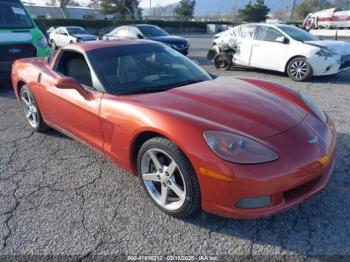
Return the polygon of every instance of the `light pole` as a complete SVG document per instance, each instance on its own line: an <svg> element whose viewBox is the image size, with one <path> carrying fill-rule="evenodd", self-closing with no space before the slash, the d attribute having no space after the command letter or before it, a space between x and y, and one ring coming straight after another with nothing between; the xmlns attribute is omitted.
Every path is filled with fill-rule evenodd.
<svg viewBox="0 0 350 262"><path fill-rule="evenodd" d="M293 21L294 12L295 10L296 0L293 0L292 5L291 16L290 20Z"/></svg>
<svg viewBox="0 0 350 262"><path fill-rule="evenodd" d="M150 11L149 15L151 18L152 14L152 0L149 0L149 13Z"/></svg>

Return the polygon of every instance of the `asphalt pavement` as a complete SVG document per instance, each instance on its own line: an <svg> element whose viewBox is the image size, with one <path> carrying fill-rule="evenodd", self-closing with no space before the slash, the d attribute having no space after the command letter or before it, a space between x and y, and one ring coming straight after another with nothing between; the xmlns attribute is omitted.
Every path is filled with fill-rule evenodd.
<svg viewBox="0 0 350 262"><path fill-rule="evenodd" d="M17 259L24 255L25 260L31 255L36 259L57 259L61 258L74 260L127 258L131 260L140 259L140 255L157 256L145 258L158 259L162 258L175 259L199 258L199 255L213 257L201 257L220 261L225 258L244 259L247 255L258 261L311 259L316 260L341 258L346 260L350 259L350 105L350 73L344 73L337 76L317 78L307 83L295 83L282 74L258 70L237 69L229 71L216 71L211 63L204 58L212 40L210 36L195 35L187 37L191 43L190 57L196 60L207 70L217 74L252 77L279 82L312 97L330 116L334 121L338 132L337 159L334 174L325 190L305 203L284 213L261 219L245 221L225 219L200 213L192 217L184 219L175 219L164 214L152 205L141 188L138 179L125 172L85 146L55 131L50 131L44 134L34 133L27 127L19 105L11 89L2 85L0 89L0 260L6 258Z"/></svg>

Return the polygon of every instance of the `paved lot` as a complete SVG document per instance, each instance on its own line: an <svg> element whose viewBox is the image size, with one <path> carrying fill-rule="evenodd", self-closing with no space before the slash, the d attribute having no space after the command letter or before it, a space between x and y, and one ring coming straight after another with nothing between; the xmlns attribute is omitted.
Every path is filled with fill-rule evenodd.
<svg viewBox="0 0 350 262"><path fill-rule="evenodd" d="M319 195L302 205L287 212L263 219L248 221L229 220L211 216L203 220L201 214L182 220L171 218L158 211L147 199L137 179L124 172L81 144L54 131L43 134L32 133L26 126L19 107L11 90L2 87L0 91L0 255L72 255L76 258L90 257L96 254L107 255L238 255L265 255L256 259L268 261L271 255L290 257L319 256L350 255L349 233L350 225L350 72L334 77L318 78L308 83L296 84L280 74L261 71L236 70L220 73L236 76L247 76L281 82L312 97L325 109L334 120L338 131L337 162L334 174L327 188ZM202 36L190 36L192 46L191 55L209 70L216 72L203 58L210 43L210 38Z"/></svg>

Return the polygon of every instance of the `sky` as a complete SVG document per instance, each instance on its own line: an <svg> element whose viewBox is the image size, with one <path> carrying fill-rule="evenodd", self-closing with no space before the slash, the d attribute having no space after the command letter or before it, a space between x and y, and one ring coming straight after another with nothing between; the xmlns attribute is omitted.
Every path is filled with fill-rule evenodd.
<svg viewBox="0 0 350 262"><path fill-rule="evenodd" d="M177 2L179 2L179 0L151 0L153 8L154 7L158 5L164 5L162 6L166 5L173 4ZM150 0L141 0L140 2L140 6L143 8L149 8L150 4Z"/></svg>
<svg viewBox="0 0 350 262"><path fill-rule="evenodd" d="M167 5L175 3L181 1L179 0L151 0L153 8L154 7L158 5ZM143 8L149 8L150 4L150 0L140 0L140 6ZM30 3L41 5L45 4L46 0L25 0L25 2L32 2ZM85 3L89 0L76 0L78 2Z"/></svg>

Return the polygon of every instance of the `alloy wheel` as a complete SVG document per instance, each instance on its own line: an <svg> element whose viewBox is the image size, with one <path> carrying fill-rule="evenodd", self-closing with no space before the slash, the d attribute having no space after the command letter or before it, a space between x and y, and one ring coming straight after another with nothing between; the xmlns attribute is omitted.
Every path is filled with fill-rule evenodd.
<svg viewBox="0 0 350 262"><path fill-rule="evenodd" d="M169 211L177 210L182 207L186 199L186 186L184 176L173 158L163 150L157 148L153 148L146 151L143 155L141 161L141 170L142 180L148 192L155 202L163 208Z"/></svg>
<svg viewBox="0 0 350 262"><path fill-rule="evenodd" d="M22 93L21 99L22 103L22 107L26 118L29 123L33 128L37 128L39 125L39 115L37 106L35 101L31 94L26 90Z"/></svg>
<svg viewBox="0 0 350 262"><path fill-rule="evenodd" d="M292 76L297 79L300 80L304 79L308 74L309 76L309 69L308 64L304 61L300 60L296 60L298 61L293 62L290 67L290 72L291 76Z"/></svg>

